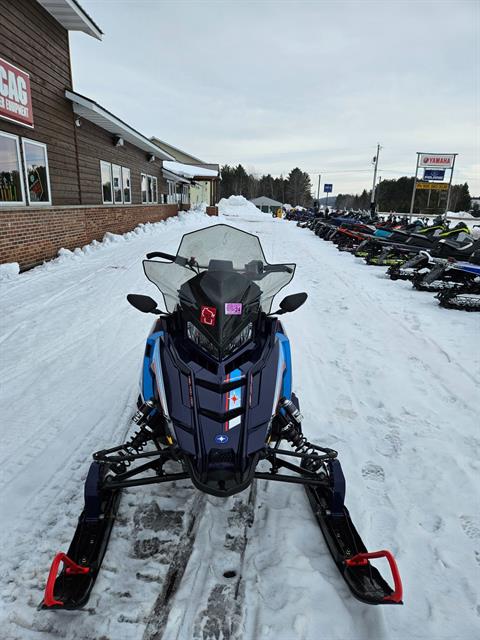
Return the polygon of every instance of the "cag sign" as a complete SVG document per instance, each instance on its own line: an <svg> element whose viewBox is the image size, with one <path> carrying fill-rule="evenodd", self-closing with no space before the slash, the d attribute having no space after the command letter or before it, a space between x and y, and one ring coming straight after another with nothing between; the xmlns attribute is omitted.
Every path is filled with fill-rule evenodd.
<svg viewBox="0 0 480 640"><path fill-rule="evenodd" d="M30 78L29 74L13 65L0 57L0 117L25 126L33 128L33 116L30 85Z"/></svg>

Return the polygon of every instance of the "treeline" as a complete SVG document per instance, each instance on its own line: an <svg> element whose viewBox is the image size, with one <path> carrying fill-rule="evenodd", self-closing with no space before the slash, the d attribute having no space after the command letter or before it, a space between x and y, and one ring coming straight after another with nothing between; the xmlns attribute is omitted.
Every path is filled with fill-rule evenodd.
<svg viewBox="0 0 480 640"><path fill-rule="evenodd" d="M414 177L402 177L398 179L382 180L377 187L375 197L377 204L377 210L385 212L391 211L405 213L410 211L410 207L414 181ZM432 190L430 196L428 190L417 190L415 198L414 213L425 212L443 212L446 203L447 191ZM340 209L370 209L371 191L363 190L362 194L338 194L336 198L336 207ZM449 208L452 212L469 211L471 207L471 198L468 183L458 185L452 185Z"/></svg>
<svg viewBox="0 0 480 640"><path fill-rule="evenodd" d="M311 183L309 175L298 168L293 169L286 178L282 176L275 178L269 174L260 176L247 173L243 166L240 164L235 167L225 165L221 167L221 174L220 191L221 197L227 198L232 195L241 195L250 200L260 196L266 196L282 203L307 207L312 204Z"/></svg>

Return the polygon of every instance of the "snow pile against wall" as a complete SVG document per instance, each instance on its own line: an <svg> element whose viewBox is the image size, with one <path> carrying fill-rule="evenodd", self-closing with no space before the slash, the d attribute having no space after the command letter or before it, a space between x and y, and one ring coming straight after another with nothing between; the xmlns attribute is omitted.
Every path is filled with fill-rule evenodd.
<svg viewBox="0 0 480 640"><path fill-rule="evenodd" d="M58 251L57 257L45 263L35 270L41 269L50 270L56 265L80 260L90 254L114 245L117 245L139 239L140 237L157 235L163 231L176 228L180 234L183 227L193 225L205 225L213 224L211 217L207 216L203 210L192 210L187 212L182 212L175 216L159 222L153 223L141 223L131 231L122 234L118 234L107 232L101 241L94 240L90 243L82 247L78 247L73 250L62 248ZM0 265L0 280L15 277L14 268L16 264L16 273L18 276L18 264L14 263L7 265ZM6 275L2 274L4 267L10 267L10 270L5 269Z"/></svg>
<svg viewBox="0 0 480 640"><path fill-rule="evenodd" d="M233 195L228 198L223 198L218 202L219 214L228 217L240 218L246 220L264 219L269 215L262 212L250 202L242 196L237 196Z"/></svg>
<svg viewBox="0 0 480 640"><path fill-rule="evenodd" d="M19 264L15 262L12 263L0 264L0 281L12 279L16 277L19 273Z"/></svg>

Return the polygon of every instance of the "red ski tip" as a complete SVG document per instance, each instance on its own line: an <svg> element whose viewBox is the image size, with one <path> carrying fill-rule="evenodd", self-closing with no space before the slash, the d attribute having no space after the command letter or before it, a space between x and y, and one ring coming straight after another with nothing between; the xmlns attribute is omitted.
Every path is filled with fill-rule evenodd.
<svg viewBox="0 0 480 640"><path fill-rule="evenodd" d="M399 570L394 557L390 551L386 550L382 550L373 552L359 553L352 557L344 560L348 566L356 566L369 564L367 560L385 557L388 561L394 582L394 590L391 594L383 598L384 601L398 603L402 603L403 593L403 588Z"/></svg>
<svg viewBox="0 0 480 640"><path fill-rule="evenodd" d="M63 602L54 598L54 588L60 563L63 563L66 567L65 572L68 574L85 574L90 571L89 567L84 567L79 565L72 560L64 553L60 551L54 558L50 570L45 589L43 604L47 607L58 606L64 606Z"/></svg>

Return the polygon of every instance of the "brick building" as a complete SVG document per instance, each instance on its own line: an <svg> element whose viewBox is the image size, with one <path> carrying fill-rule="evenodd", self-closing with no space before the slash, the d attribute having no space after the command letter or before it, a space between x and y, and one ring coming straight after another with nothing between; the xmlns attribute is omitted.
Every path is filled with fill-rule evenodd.
<svg viewBox="0 0 480 640"><path fill-rule="evenodd" d="M18 262L23 270L55 256L60 247L73 248L103 237L106 231L124 233L142 222L154 222L176 214L181 206L187 207L188 203L169 203L168 185L161 167L164 160L175 160L170 154L97 103L73 91L68 31L81 31L94 38L103 38L100 29L75 0L0 0L0 263Z"/></svg>

